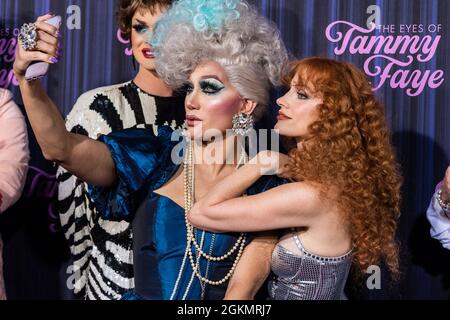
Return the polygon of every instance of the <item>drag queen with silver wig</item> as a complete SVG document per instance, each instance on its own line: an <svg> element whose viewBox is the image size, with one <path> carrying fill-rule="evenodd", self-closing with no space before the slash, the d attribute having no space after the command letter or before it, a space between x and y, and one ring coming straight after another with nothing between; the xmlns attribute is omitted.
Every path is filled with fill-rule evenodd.
<svg viewBox="0 0 450 320"><path fill-rule="evenodd" d="M17 64L15 69L28 115L44 155L91 185L90 195L103 218L131 221L133 234L133 261L135 288L123 297L126 299L252 299L270 271L269 258L276 240L273 235L245 233L229 233L219 234L195 228L187 221L187 213L194 203L223 178L233 173L245 155L222 143L224 139L237 140L237 136L225 136L226 131L232 129L238 134L250 131L253 120L261 116L268 103L270 86L277 84L283 66L287 59L287 54L277 28L244 2L236 0L182 0L175 3L159 23L151 37L151 43L155 50L156 69L160 77L175 89L186 89L185 109L187 116L187 128L182 134L164 126L159 128L158 137L146 129L131 129L102 136L97 140L67 132L57 109L47 96L38 82L28 82L21 77L25 64ZM283 180L276 177L263 177L243 191L250 196L281 184ZM223 150L222 158L213 163L198 161L206 148ZM174 161L174 155L180 155L181 161Z"/></svg>

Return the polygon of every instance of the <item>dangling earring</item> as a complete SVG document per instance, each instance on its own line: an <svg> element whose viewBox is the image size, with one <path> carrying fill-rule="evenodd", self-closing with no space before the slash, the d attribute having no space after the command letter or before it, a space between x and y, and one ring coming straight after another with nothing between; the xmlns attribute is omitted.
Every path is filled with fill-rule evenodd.
<svg viewBox="0 0 450 320"><path fill-rule="evenodd" d="M254 124L254 118L251 114L239 113L234 116L232 120L233 125L232 129L234 133L234 134L244 136L250 132L253 128Z"/></svg>
<svg viewBox="0 0 450 320"><path fill-rule="evenodd" d="M248 161L248 156L247 152L245 148L245 142L244 138L242 137L243 138L238 138L238 143L240 147L239 154L239 159L237 164L236 167L237 168L241 167L243 165L247 164L249 160ZM241 141L241 139L244 140L244 141Z"/></svg>

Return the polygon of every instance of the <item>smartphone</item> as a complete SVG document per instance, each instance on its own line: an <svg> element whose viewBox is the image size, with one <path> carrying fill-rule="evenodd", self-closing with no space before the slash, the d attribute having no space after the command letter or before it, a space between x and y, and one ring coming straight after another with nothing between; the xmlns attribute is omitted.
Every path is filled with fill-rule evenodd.
<svg viewBox="0 0 450 320"><path fill-rule="evenodd" d="M49 63L40 61L41 62L33 62L27 67L25 75L25 79L29 81L34 80L41 78L47 74L49 67ZM61 16L56 16L46 21L45 22L59 29L59 28L61 24Z"/></svg>

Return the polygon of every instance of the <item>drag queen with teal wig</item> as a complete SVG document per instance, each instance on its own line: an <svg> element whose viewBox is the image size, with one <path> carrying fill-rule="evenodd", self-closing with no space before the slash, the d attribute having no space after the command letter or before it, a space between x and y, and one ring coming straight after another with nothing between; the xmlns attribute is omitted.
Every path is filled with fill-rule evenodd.
<svg viewBox="0 0 450 320"><path fill-rule="evenodd" d="M277 28L244 2L236 0L182 0L175 3L158 24L149 39L156 56L156 69L160 78L176 90L186 90L185 106L187 118L185 131L177 132L167 127L160 127L158 137L145 129L131 129L109 134L94 140L67 132L56 107L47 101L42 88L34 83L21 81L21 90L31 123L46 158L56 162L91 185L90 194L101 214L106 218L132 220L135 290L125 295L125 299L252 299L270 271L270 256L277 239L270 235L238 233L217 234L195 228L187 221L187 213L195 202L223 178L233 173L246 158L244 148L235 148L238 135L251 130L253 121L261 117L269 103L270 85L277 85L287 54ZM259 193L283 183L278 177L264 176L245 192L249 195ZM208 150L216 150L214 162L200 160ZM236 135L226 135L231 129Z"/></svg>

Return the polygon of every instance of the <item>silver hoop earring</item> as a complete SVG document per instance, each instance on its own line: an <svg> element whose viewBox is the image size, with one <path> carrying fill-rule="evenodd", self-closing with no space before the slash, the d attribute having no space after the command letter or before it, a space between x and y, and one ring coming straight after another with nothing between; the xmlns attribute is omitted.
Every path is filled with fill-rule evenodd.
<svg viewBox="0 0 450 320"><path fill-rule="evenodd" d="M234 133L234 134L243 136L247 134L253 129L254 125L254 118L251 114L239 113L234 116L232 120L233 125L232 129Z"/></svg>

